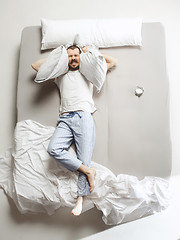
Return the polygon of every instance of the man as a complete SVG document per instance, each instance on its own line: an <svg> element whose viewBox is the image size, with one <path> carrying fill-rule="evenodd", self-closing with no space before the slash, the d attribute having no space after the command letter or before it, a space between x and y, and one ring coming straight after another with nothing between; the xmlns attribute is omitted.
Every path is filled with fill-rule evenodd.
<svg viewBox="0 0 180 240"><path fill-rule="evenodd" d="M72 211L73 215L77 216L81 214L83 201L83 197L88 195L94 190L94 181L96 173L95 169L91 167L91 161L95 139L95 129L92 115L96 110L92 96L93 94L93 85L88 81L85 78L79 71L79 66L81 50L77 46L73 45L67 48L69 63L69 71L64 75L57 78L55 82L59 88L61 97L60 116L58 120L58 124L49 144L48 153L60 163L64 167L71 171L79 171L78 182L78 196L76 204ZM114 58L107 55L104 55L107 65L108 70L116 65L116 61ZM73 142L75 143L76 151L76 157L67 151L72 143ZM37 71L45 60L44 58L31 65ZM81 51L85 52L87 51L87 47L83 47Z"/></svg>

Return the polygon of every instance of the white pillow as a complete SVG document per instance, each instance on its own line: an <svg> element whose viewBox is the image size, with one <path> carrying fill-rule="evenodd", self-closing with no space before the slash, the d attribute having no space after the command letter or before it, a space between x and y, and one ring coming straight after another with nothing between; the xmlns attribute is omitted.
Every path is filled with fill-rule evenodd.
<svg viewBox="0 0 180 240"><path fill-rule="evenodd" d="M101 89L106 77L107 69L107 64L102 54L96 49L91 48L91 49L84 53L83 51L80 55L80 59L79 70L85 77L88 80L95 86L98 92L100 92Z"/></svg>
<svg viewBox="0 0 180 240"><path fill-rule="evenodd" d="M60 46L51 52L44 63L41 66L38 71L36 75L35 82L40 83L57 77L66 73L69 69L68 63L69 63L67 51L65 47L64 46Z"/></svg>
<svg viewBox="0 0 180 240"><path fill-rule="evenodd" d="M128 18L106 19L91 19L69 20L50 20L42 18L41 22L42 36L42 41L41 50L55 48L61 45L73 44L74 42L75 36L79 35L79 42L75 43L82 47L85 46L91 46L89 45L100 47L98 48L121 46L129 45L134 46L141 46L142 44L141 30L142 26L142 17L135 18Z"/></svg>

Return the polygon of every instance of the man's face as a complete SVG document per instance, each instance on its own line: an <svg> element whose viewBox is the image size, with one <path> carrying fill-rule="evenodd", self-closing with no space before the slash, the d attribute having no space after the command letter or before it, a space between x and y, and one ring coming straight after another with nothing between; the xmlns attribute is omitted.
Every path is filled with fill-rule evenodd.
<svg viewBox="0 0 180 240"><path fill-rule="evenodd" d="M73 49L75 50L69 49L67 50L69 61L69 66L71 70L75 70L78 69L79 65L80 57L80 53L78 48Z"/></svg>

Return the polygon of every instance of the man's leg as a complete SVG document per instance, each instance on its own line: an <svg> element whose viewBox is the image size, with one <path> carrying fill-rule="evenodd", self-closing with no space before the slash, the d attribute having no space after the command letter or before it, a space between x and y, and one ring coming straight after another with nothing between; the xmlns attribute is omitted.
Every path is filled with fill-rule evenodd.
<svg viewBox="0 0 180 240"><path fill-rule="evenodd" d="M94 121L91 114L87 112L82 112L81 115L81 119L79 119L79 129L74 130L74 138L76 149L77 158L83 163L84 167L81 166L79 173L78 182L78 196L85 196L90 194L89 184L87 171L90 170L91 164L91 160L93 152L95 140L95 132Z"/></svg>
<svg viewBox="0 0 180 240"><path fill-rule="evenodd" d="M54 158L64 167L71 171L75 171L78 170L82 163L81 161L77 159L74 155L68 152L68 150L73 141L73 135L72 131L69 126L71 123L71 121L72 119L63 115L63 117L60 117L60 119L58 125L55 130L53 135L50 141L48 148L48 153Z"/></svg>
<svg viewBox="0 0 180 240"><path fill-rule="evenodd" d="M78 215L81 213L83 200L83 196L87 195L93 190L94 186L94 180L96 172L95 169L90 168L90 164L94 145L95 135L94 122L92 118L91 114L85 113L80 113L83 115L82 117L78 114L69 113L64 115L60 118L59 123L51 139L48 149L49 154L57 160L58 162L71 171L79 170L80 174L78 180L78 200L75 207L72 212L74 215ZM79 159L74 156L67 151L71 144L74 138L76 138L76 148L77 156L81 158ZM82 120L83 117L83 121L76 121L78 120ZM90 189L88 188L90 184Z"/></svg>
<svg viewBox="0 0 180 240"><path fill-rule="evenodd" d="M95 169L91 169L91 160L94 146L95 138L95 132L94 121L91 114L86 112L81 112L83 113L79 113L81 117L76 116L77 121L77 125L76 126L73 130L76 149L77 158L82 161L82 165L81 166L78 170L79 170L78 185L78 198L75 207L72 212L75 215L79 215L81 212L82 208L83 196L86 196L90 194L94 187L94 180L96 172Z"/></svg>

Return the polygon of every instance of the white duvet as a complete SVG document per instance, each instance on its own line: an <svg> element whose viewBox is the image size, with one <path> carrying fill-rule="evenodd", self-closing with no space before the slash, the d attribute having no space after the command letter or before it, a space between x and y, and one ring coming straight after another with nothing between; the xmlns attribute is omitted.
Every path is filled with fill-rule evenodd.
<svg viewBox="0 0 180 240"><path fill-rule="evenodd" d="M21 213L34 212L34 213L45 212L48 214L54 214L55 210L61 207L73 207L76 201L77 181L77 173L72 173L60 166L54 159L50 157L46 150L50 139L54 131L54 127L44 126L32 120L28 120L17 123L15 131L15 144L14 148L7 151L6 156L0 157L0 187L3 188L7 195L13 199L17 207ZM168 205L168 181L157 177L145 177L143 180L139 180L134 176L120 174L116 176L107 168L92 161L92 166L97 169L97 173L95 181L95 188L91 195L86 198L84 212L95 205L103 214L103 221L107 224L117 224L146 216L165 209Z"/></svg>

